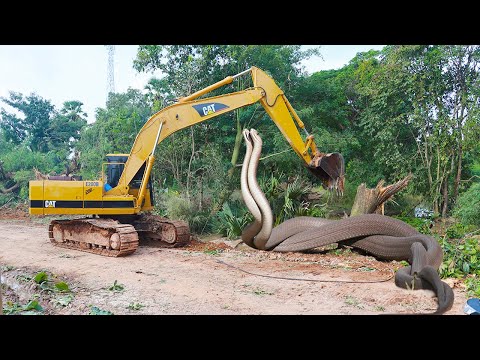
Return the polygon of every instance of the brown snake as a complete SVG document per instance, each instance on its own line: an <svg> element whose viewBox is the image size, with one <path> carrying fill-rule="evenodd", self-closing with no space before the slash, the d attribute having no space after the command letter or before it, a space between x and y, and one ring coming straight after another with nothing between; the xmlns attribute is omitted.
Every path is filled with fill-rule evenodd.
<svg viewBox="0 0 480 360"><path fill-rule="evenodd" d="M443 258L442 248L434 238L420 233L414 228L400 220L377 214L366 214L339 220L332 220L303 216L290 219L273 228L273 215L269 203L257 182L256 174L262 147L262 140L255 129L242 131L247 145L241 173L241 188L244 201L255 220L242 231L242 240L249 246L257 249L282 252L303 251L340 242L365 251L379 258L387 260L406 260L410 265L399 269L395 275L395 285L408 289L429 289L434 291L438 300L438 308L433 314L441 314L451 309L454 299L453 290L444 282L439 279L438 270Z"/></svg>

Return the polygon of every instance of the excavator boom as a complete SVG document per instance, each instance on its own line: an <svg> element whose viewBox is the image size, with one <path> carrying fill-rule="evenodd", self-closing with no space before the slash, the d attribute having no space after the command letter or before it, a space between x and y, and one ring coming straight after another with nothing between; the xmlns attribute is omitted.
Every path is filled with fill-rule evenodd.
<svg viewBox="0 0 480 360"><path fill-rule="evenodd" d="M152 116L145 124L138 134L117 186L108 194L115 195L124 195L128 193L128 185L140 169L153 154L152 150L156 145L175 132L182 129L245 106L260 102L265 110L293 149L313 174L321 179L323 185L329 189L336 188L343 193L344 162L343 158L339 153L327 154L320 152L315 143L313 136L308 134L303 123L300 119L284 94L271 77L258 68L254 67L234 76L230 76L189 96L179 99L177 103L163 109ZM253 87L245 90L228 94L196 100L199 97L218 88L231 83L235 78L250 72L253 80ZM303 140L298 129L302 129L305 133L307 140ZM161 132L157 131L163 123ZM158 134L156 138L153 134Z"/></svg>

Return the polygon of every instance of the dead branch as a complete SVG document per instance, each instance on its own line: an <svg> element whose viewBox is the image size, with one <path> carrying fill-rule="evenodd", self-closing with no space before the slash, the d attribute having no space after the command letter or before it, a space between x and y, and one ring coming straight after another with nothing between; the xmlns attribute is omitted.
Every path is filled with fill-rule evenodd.
<svg viewBox="0 0 480 360"><path fill-rule="evenodd" d="M378 192L377 198L376 205L375 209L382 204L388 200L396 193L407 187L410 181L414 175L410 174L403 179L393 184L383 187L384 179L380 181L376 188Z"/></svg>
<svg viewBox="0 0 480 360"><path fill-rule="evenodd" d="M351 212L351 216L363 214L375 213L384 214L384 203L388 200L392 198L392 196L406 187L414 175L410 174L403 179L393 184L384 187L385 180L381 180L374 189L368 189L364 183L359 185Z"/></svg>
<svg viewBox="0 0 480 360"><path fill-rule="evenodd" d="M20 184L18 183L16 184L11 187L7 189L1 189L0 187L0 192L3 194L7 194L12 192L20 187Z"/></svg>
<svg viewBox="0 0 480 360"><path fill-rule="evenodd" d="M33 170L36 180L46 180L48 179L48 175L46 175L42 173L35 168L33 168Z"/></svg>

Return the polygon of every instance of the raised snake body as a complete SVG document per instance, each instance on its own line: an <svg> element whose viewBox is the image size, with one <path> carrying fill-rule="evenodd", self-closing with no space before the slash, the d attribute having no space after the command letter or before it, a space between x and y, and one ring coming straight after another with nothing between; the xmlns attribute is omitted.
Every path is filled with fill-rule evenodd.
<svg viewBox="0 0 480 360"><path fill-rule="evenodd" d="M241 177L241 188L244 201L255 220L242 231L242 240L249 246L257 249L283 252L302 251L341 242L347 243L351 246L369 253L379 258L389 260L407 260L410 265L397 270L395 277L395 284L400 287L414 289L431 289L437 294L438 306L434 314L442 314L453 306L454 295L453 291L446 283L441 281L438 274L438 270L443 258L443 252L439 244L434 238L421 234L414 228L400 220L377 214L366 214L339 220L331 220L320 218L302 216L290 219L273 228L273 214L267 199L257 183L256 174L262 147L262 141L255 129L243 131L247 149L243 163Z"/></svg>

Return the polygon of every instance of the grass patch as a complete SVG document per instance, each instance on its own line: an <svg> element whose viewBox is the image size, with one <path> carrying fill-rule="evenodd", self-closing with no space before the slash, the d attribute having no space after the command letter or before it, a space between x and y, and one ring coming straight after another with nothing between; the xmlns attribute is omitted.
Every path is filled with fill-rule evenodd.
<svg viewBox="0 0 480 360"><path fill-rule="evenodd" d="M101 309L95 306L90 306L90 311L88 315L114 315L114 313L110 312L111 311Z"/></svg>
<svg viewBox="0 0 480 360"><path fill-rule="evenodd" d="M15 269L15 267L13 266L8 265L4 265L0 267L0 270L3 272L7 272Z"/></svg>
<svg viewBox="0 0 480 360"><path fill-rule="evenodd" d="M57 306L65 307L70 304L73 300L74 299L73 295L69 294L68 295L60 296L54 298L50 301L55 305L59 305Z"/></svg>
<svg viewBox="0 0 480 360"><path fill-rule="evenodd" d="M113 285L108 288L108 290L115 292L121 292L125 289L124 285L117 282L117 280L115 280Z"/></svg>
<svg viewBox="0 0 480 360"><path fill-rule="evenodd" d="M274 294L258 287L251 290L252 293L258 296L272 295Z"/></svg>
<svg viewBox="0 0 480 360"><path fill-rule="evenodd" d="M338 247L338 248L331 250L328 251L328 253L332 254L345 256L352 255L352 253L353 253L351 249L346 247Z"/></svg>
<svg viewBox="0 0 480 360"><path fill-rule="evenodd" d="M356 307L360 309L363 309L363 307L360 302L359 300L354 297L350 295L347 295L345 298L345 304L349 305L350 306Z"/></svg>
<svg viewBox="0 0 480 360"><path fill-rule="evenodd" d="M137 302L134 302L130 303L127 307L128 309L137 311L140 310L146 306L142 304Z"/></svg>
<svg viewBox="0 0 480 360"><path fill-rule="evenodd" d="M44 309L38 302L36 299L31 299L27 304L23 305L9 301L6 302L2 310L4 315L39 315L43 314Z"/></svg>
<svg viewBox="0 0 480 360"><path fill-rule="evenodd" d="M358 271L368 272L375 271L376 269L371 267L365 266L363 266L359 268Z"/></svg>
<svg viewBox="0 0 480 360"><path fill-rule="evenodd" d="M214 256L218 256L221 252L222 251L218 249L208 250L207 249L203 251L203 253Z"/></svg>

